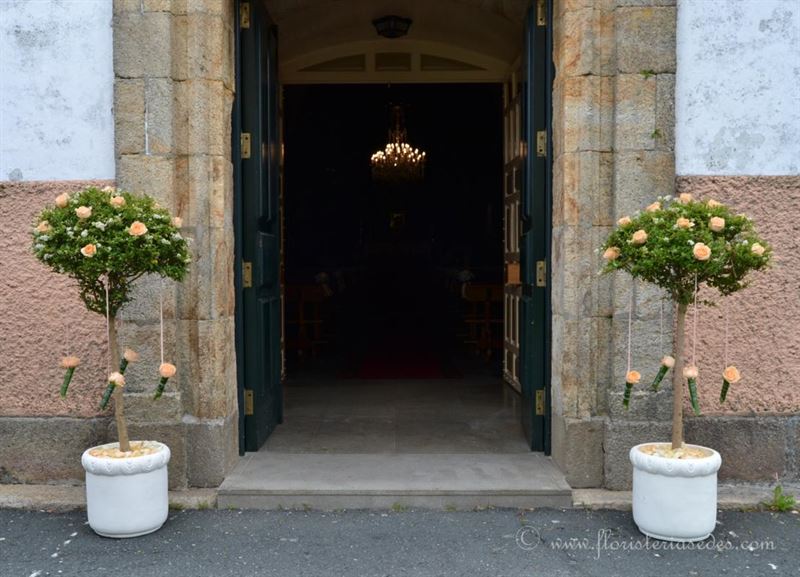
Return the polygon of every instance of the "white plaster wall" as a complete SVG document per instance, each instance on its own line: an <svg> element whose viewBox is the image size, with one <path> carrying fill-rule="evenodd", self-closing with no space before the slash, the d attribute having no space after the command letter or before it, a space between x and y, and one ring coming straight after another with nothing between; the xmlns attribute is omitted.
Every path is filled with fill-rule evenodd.
<svg viewBox="0 0 800 577"><path fill-rule="evenodd" d="M0 0L0 180L39 180L114 179L113 71L112 36L112 0Z"/></svg>
<svg viewBox="0 0 800 577"><path fill-rule="evenodd" d="M800 175L800 0L679 0L677 22L676 131L676 171L678 175Z"/></svg>

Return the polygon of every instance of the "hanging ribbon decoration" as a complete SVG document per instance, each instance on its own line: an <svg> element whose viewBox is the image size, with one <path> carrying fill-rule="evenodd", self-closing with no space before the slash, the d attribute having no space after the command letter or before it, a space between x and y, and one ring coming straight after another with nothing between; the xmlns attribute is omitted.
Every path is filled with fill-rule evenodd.
<svg viewBox="0 0 800 577"><path fill-rule="evenodd" d="M117 386L122 387L125 383L124 376L119 372L111 372L112 360L113 353L112 348L112 343L110 337L111 320L110 313L110 278L106 274L105 283L106 325L107 349L107 365L108 383L100 404L100 409L104 410L107 406L112 394Z"/></svg>
<svg viewBox="0 0 800 577"><path fill-rule="evenodd" d="M161 397L168 381L176 372L176 368L173 364L164 362L164 325L163 302L163 277L160 282L160 288L159 292L160 302L160 348L161 362L159 367L160 379L154 395L154 400Z"/></svg>
<svg viewBox="0 0 800 577"><path fill-rule="evenodd" d="M662 358L660 367L658 372L652 383L651 387L653 391L658 391L661 383L669 370L673 368L676 360L670 355L664 355ZM666 296L663 294L660 302L660 350L663 354L664 348L664 303Z"/></svg>
<svg viewBox="0 0 800 577"><path fill-rule="evenodd" d="M724 311L725 321L724 362L725 367L723 373L723 383L720 395L720 403L725 401L730 385L737 382L741 379L741 375L738 369L733 365L728 365L729 326L729 312L726 304Z"/></svg>
<svg viewBox="0 0 800 577"><path fill-rule="evenodd" d="M628 327L627 350L627 361L625 391L623 398L623 406L627 409L629 406L631 394L634 385L638 383L641 377L640 372L631 369L632 327L633 319L632 314L634 303L635 280L632 280L628 311Z"/></svg>
<svg viewBox="0 0 800 577"><path fill-rule="evenodd" d="M65 356L62 357L61 362L61 367L66 370L60 390L60 395L62 398L66 396L68 388L74 374L76 368L80 363L80 358L76 356L69 354L72 346L71 341L71 327L66 327L66 347Z"/></svg>
<svg viewBox="0 0 800 577"><path fill-rule="evenodd" d="M120 365L119 370L120 374L124 375L129 364L135 362L139 361L139 354L133 350L129 348L125 348L123 355L120 361ZM119 319L119 329L120 333L123 333L123 319L121 316Z"/></svg>
<svg viewBox="0 0 800 577"><path fill-rule="evenodd" d="M696 273L695 278L693 312L692 356L692 364L684 369L684 376L687 380L690 396L691 404L695 415L699 415L700 411L697 393L697 385L696 381L699 373L696 364L697 334L698 319L699 313L697 304L698 294L698 277Z"/></svg>

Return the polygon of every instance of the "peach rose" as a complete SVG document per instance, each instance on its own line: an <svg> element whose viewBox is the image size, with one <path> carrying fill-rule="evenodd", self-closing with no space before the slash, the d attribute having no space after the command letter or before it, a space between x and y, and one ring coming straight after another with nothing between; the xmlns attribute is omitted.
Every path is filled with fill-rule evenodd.
<svg viewBox="0 0 800 577"><path fill-rule="evenodd" d="M646 212L655 212L661 209L661 203L658 201L655 202L647 206L645 209Z"/></svg>
<svg viewBox="0 0 800 577"><path fill-rule="evenodd" d="M125 198L122 196L112 196L109 201L112 206L116 208L121 208L125 206L126 202Z"/></svg>
<svg viewBox="0 0 800 577"><path fill-rule="evenodd" d="M64 208L68 205L69 199L69 195L66 193L62 193L56 197L55 202L56 206L60 208Z"/></svg>
<svg viewBox="0 0 800 577"><path fill-rule="evenodd" d="M766 249L761 245L758 243L754 243L751 248L751 252L758 256L762 256L765 252Z"/></svg>
<svg viewBox="0 0 800 577"><path fill-rule="evenodd" d="M115 386L122 387L125 385L125 379L123 375L118 372L113 372L109 375L108 380L109 382L114 384Z"/></svg>
<svg viewBox="0 0 800 577"><path fill-rule="evenodd" d="M66 369L73 368L77 367L79 365L80 361L79 357L75 356L67 356L62 358L61 362L61 366Z"/></svg>
<svg viewBox="0 0 800 577"><path fill-rule="evenodd" d="M710 258L711 254L711 250L708 246L703 243L696 243L693 247L693 254L696 260L702 261L706 261Z"/></svg>
<svg viewBox="0 0 800 577"><path fill-rule="evenodd" d="M101 189L102 192L111 193L115 192L116 190L116 188L112 186L108 185Z"/></svg>
<svg viewBox="0 0 800 577"><path fill-rule="evenodd" d="M75 209L75 213L79 219L86 219L92 216L92 208L85 206L81 206Z"/></svg>
<svg viewBox="0 0 800 577"><path fill-rule="evenodd" d="M53 229L52 228L49 223L50 222L45 221L41 221L36 228L36 231L40 233L45 233L49 232Z"/></svg>
<svg viewBox="0 0 800 577"><path fill-rule="evenodd" d="M723 377L727 382L732 383L736 383L741 379L741 375L739 370L734 366L732 365L725 368L723 372Z"/></svg>
<svg viewBox="0 0 800 577"><path fill-rule="evenodd" d="M721 232L725 227L725 219L718 217L712 217L709 221L709 229L715 232Z"/></svg>
<svg viewBox="0 0 800 577"><path fill-rule="evenodd" d="M626 382L630 384L637 384L641 378L641 374L637 371L633 370L626 373Z"/></svg>
<svg viewBox="0 0 800 577"><path fill-rule="evenodd" d="M162 363L159 368L159 372L162 378L169 378L173 377L176 373L176 368L173 364L169 363Z"/></svg>
<svg viewBox="0 0 800 577"><path fill-rule="evenodd" d="M145 234L148 230L144 223L138 221L134 221L131 225L129 229L129 234L133 236L141 236Z"/></svg>
<svg viewBox="0 0 800 577"><path fill-rule="evenodd" d="M697 367L693 365L689 365L683 369L683 374L684 378L689 379L697 379L699 372Z"/></svg>
<svg viewBox="0 0 800 577"><path fill-rule="evenodd" d="M648 236L645 230L640 229L635 232L632 236L632 241L634 245L642 245L646 243Z"/></svg>
<svg viewBox="0 0 800 577"><path fill-rule="evenodd" d="M125 348L123 355L124 359L130 363L137 362L139 359L139 354L130 348Z"/></svg>
<svg viewBox="0 0 800 577"><path fill-rule="evenodd" d="M617 222L618 226L623 227L629 225L632 221L630 217L628 216L622 216Z"/></svg>
<svg viewBox="0 0 800 577"><path fill-rule="evenodd" d="M662 358L661 363L664 366L668 368L673 368L675 364L675 358L669 355L667 355Z"/></svg>
<svg viewBox="0 0 800 577"><path fill-rule="evenodd" d="M617 247L610 247L603 252L603 258L607 260L613 260L617 259L620 255L620 249Z"/></svg>
<svg viewBox="0 0 800 577"><path fill-rule="evenodd" d="M679 228L684 229L689 229L694 227L695 226L693 222L692 221L688 219L683 217L679 217L676 222L676 226Z"/></svg>
<svg viewBox="0 0 800 577"><path fill-rule="evenodd" d="M708 208L716 208L722 206L722 204L713 199L709 199L706 204Z"/></svg>
<svg viewBox="0 0 800 577"><path fill-rule="evenodd" d="M97 250L95 245L90 243L81 248L80 251L83 256L90 258L96 254Z"/></svg>
<svg viewBox="0 0 800 577"><path fill-rule="evenodd" d="M693 200L693 198L692 194L688 193L681 193L679 196L679 201L683 204L687 204Z"/></svg>
<svg viewBox="0 0 800 577"><path fill-rule="evenodd" d="M181 228L182 226L182 218L178 216L175 216L172 220L172 225L177 228Z"/></svg>

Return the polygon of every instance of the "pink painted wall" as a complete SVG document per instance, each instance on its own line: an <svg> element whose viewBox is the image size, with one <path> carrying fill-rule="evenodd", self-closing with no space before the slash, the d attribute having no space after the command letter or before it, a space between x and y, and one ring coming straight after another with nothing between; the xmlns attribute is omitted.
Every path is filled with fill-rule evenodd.
<svg viewBox="0 0 800 577"><path fill-rule="evenodd" d="M104 186L114 181L50 181L46 182L0 182L0 280L0 416L90 416L98 414L97 406L105 388L106 354L105 323L103 317L85 310L75 286L69 279L53 272L35 259L31 250L31 229L35 226L38 212L47 204L52 204L57 194L79 190L89 184ZM82 364L77 368L67 398L63 399L58 395L64 372L60 365L60 358L67 353L79 356Z"/></svg>
<svg viewBox="0 0 800 577"><path fill-rule="evenodd" d="M800 413L800 176L748 177L724 177L694 176L677 178L678 192L689 192L702 199L714 198L751 217L761 235L774 247L774 263L770 269L753 275L751 285L739 293L720 301L717 307L700 307L698 321L697 362L700 372L698 384L704 414L723 413ZM742 381L732 386L724 406L718 402L722 381L725 313L729 316L729 363L737 366L742 374ZM687 353L691 352L691 313L688 318Z"/></svg>

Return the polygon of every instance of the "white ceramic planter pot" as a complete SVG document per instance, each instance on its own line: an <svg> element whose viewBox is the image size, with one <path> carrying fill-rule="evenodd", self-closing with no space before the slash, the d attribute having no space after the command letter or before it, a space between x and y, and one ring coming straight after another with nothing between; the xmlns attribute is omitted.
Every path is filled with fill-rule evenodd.
<svg viewBox="0 0 800 577"><path fill-rule="evenodd" d="M86 486L87 510L89 525L99 535L116 538L134 537L153 532L160 528L168 517L168 474L167 465L170 459L170 450L166 445L153 441L145 441L144 445L158 449L155 453L141 456L126 458L95 457L89 453L95 448L116 448L119 443L110 443L86 450L82 456L82 464L86 472Z"/></svg>
<svg viewBox="0 0 800 577"><path fill-rule="evenodd" d="M664 443L647 443L631 448L630 459L633 466L633 487L632 504L634 521L643 534L662 540L687 542L706 539L715 530L717 507L717 472L722 464L718 451L690 444L686 447L699 448L708 453L707 457L696 459L672 459L640 452L640 447L647 445L660 445Z"/></svg>

